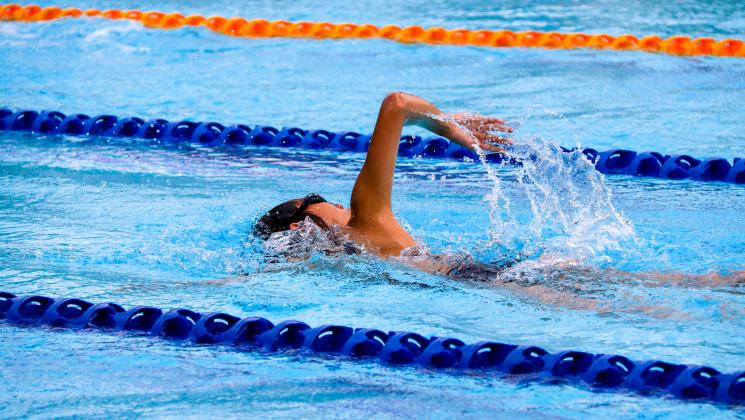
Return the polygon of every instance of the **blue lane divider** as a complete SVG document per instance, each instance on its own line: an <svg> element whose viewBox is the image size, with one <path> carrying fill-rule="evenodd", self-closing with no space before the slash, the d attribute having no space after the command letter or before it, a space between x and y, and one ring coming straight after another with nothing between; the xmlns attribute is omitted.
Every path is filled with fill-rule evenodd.
<svg viewBox="0 0 745 420"><path fill-rule="evenodd" d="M138 306L128 310L114 303L95 304L77 298L52 298L38 295L20 296L0 291L0 318L11 324L42 325L75 329L91 329L115 332L126 331L174 340L188 340L198 344L222 344L244 349L261 348L271 351L299 349L312 353L338 354L342 358L376 360L385 365L409 365L451 371L480 371L514 375L532 374L536 376L578 382L595 389L628 389L642 394L669 395L690 400L707 400L729 404L745 404L745 370L726 374L707 366L675 364L657 360L635 361L620 355L595 354L574 350L551 353L538 346L522 346L486 341L471 344L449 337L426 337L413 332L393 332L336 325L324 325L313 328L301 321L289 320L275 324L263 318L251 317L241 319L230 314L216 312L203 314L186 309L163 310L154 307Z"/></svg>
<svg viewBox="0 0 745 420"><path fill-rule="evenodd" d="M136 117L118 118L112 115L100 115L92 117L82 114L66 115L60 112L25 110L14 112L7 109L0 109L0 130L26 131L49 135L99 136L136 138L154 140L172 144L187 142L212 147L249 145L283 147L297 147L309 149L332 149L356 152L365 152L369 146L370 136L351 131L334 133L326 130L307 130L295 127L285 127L281 129L263 125L251 126L240 124L227 126L216 122L168 121L163 119L145 120ZM595 164L595 168L602 173L675 179L688 178L701 181L718 181L745 184L745 158L735 158L732 163L722 158L697 159L687 155L665 155L655 152L638 152L621 149L601 151L586 147L581 152ZM406 157L442 158L478 161L476 153L441 137L423 138L419 136L403 135L399 148L399 156ZM489 153L485 158L490 162L519 163L499 153ZM568 153L575 149L562 149Z"/></svg>

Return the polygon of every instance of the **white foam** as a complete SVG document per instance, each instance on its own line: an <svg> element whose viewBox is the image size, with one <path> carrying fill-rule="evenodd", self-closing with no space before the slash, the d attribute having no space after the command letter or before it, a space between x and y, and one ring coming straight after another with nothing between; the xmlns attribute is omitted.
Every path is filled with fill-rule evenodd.
<svg viewBox="0 0 745 420"><path fill-rule="evenodd" d="M489 218L488 239L477 246L480 254L485 249L509 257L544 254L561 255L563 259L570 259L579 263L598 266L612 263L616 253L637 249L634 226L613 206L611 190L606 186L604 176L595 170L593 164L585 158L579 149L572 152L564 152L559 145L538 136L515 138L511 156L523 163L513 170L517 181L530 205L530 221L520 221L504 188L497 168L501 163L489 164L482 150L477 150L492 186L484 198L488 204ZM447 117L448 122L455 122L451 117Z"/></svg>

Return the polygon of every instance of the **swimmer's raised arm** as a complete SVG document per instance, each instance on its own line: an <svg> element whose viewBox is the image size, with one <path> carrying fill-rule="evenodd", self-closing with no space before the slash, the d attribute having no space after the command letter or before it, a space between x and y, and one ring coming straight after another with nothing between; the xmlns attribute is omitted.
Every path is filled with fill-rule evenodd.
<svg viewBox="0 0 745 420"><path fill-rule="evenodd" d="M501 119L461 114L448 117L434 105L423 99L412 95L396 92L386 96L382 103L364 164L358 176L352 192L351 200L352 216L350 225L370 235L374 233L392 238L403 237L405 232L396 221L391 209L391 197L393 177L402 129L407 124L418 125L472 150L478 145L485 150L494 151L502 150L493 143L508 144L509 140L494 135L489 132L498 131L508 132L512 130ZM404 247L414 240L407 233L404 240L399 241Z"/></svg>
<svg viewBox="0 0 745 420"><path fill-rule="evenodd" d="M448 117L434 105L424 99L397 91L386 96L382 103L365 162L355 184L352 194L352 207L355 212L366 211L372 212L390 210L390 200L393 176L403 125L418 125L472 150L478 144L481 148L491 151L501 151L494 143L508 144L510 140L493 135L489 132L496 131L512 132L512 130L500 119L468 114L458 114ZM471 131L470 135L462 127Z"/></svg>

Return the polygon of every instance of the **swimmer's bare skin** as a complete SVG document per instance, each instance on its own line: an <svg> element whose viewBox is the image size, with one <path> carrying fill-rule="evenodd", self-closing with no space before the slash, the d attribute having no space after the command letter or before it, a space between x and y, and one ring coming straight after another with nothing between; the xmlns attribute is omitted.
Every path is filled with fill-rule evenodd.
<svg viewBox="0 0 745 420"><path fill-rule="evenodd" d="M392 210L391 197L393 178L402 129L404 125L417 125L470 149L480 148L489 151L502 151L496 144L510 144L508 139L492 134L494 132L512 132L502 119L472 115L458 114L451 116L451 121L436 118L446 116L437 107L423 99L412 95L397 92L388 94L383 100L364 164L358 176L351 194L349 210L338 204L322 203L309 205L305 213L321 218L328 226L339 226L351 239L377 255L384 257L399 256L403 250L416 247L417 243L397 220ZM289 229L297 229L300 223L293 223ZM462 127L472 132L466 132Z"/></svg>

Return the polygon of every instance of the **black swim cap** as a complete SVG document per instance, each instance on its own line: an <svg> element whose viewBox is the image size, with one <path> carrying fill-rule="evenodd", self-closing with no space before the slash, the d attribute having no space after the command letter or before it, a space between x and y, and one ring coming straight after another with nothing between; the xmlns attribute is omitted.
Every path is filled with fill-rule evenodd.
<svg viewBox="0 0 745 420"><path fill-rule="evenodd" d="M272 233L288 230L291 224L302 221L305 217L304 213L309 205L327 202L323 197L312 192L303 198L289 200L271 209L257 221L254 227L254 234L265 240L269 238Z"/></svg>

